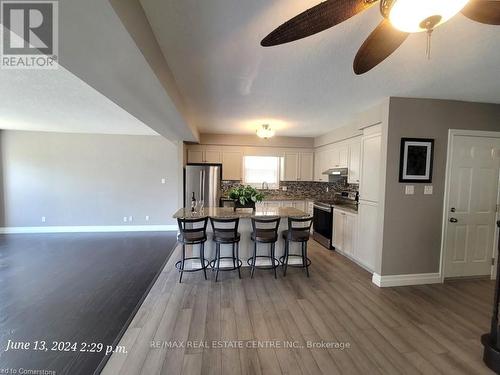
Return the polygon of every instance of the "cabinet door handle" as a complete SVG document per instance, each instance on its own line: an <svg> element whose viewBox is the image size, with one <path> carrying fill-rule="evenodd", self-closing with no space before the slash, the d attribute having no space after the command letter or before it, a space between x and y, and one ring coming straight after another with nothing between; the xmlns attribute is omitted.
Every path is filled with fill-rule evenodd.
<svg viewBox="0 0 500 375"><path fill-rule="evenodd" d="M456 223L459 221L455 218L451 218L448 220L452 223Z"/></svg>

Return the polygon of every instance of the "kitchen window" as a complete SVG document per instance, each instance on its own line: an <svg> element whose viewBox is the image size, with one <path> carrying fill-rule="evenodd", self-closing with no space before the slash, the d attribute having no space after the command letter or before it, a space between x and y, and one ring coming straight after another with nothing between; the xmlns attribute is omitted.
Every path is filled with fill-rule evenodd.
<svg viewBox="0 0 500 375"><path fill-rule="evenodd" d="M267 183L268 189L279 189L279 170L280 158L271 156L244 156L244 183L260 189Z"/></svg>

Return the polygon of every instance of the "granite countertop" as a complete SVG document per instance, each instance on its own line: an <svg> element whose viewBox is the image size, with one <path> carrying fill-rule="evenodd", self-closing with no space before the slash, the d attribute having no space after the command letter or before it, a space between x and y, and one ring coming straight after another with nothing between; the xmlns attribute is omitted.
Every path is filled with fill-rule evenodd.
<svg viewBox="0 0 500 375"><path fill-rule="evenodd" d="M207 216L217 218L233 218L237 217L242 218L250 218L253 216L278 216L282 218L293 217L301 217L308 216L306 212L290 207L275 207L263 209L258 208L254 211L251 209L237 209L236 211L231 207L205 207L202 212L191 212L190 208L182 208L173 214L173 218L199 218Z"/></svg>

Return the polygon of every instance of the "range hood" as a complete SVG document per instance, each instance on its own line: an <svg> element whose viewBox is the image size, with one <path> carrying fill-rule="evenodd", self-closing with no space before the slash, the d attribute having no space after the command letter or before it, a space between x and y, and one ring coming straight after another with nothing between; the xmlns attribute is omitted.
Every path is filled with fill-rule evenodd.
<svg viewBox="0 0 500 375"><path fill-rule="evenodd" d="M327 175L337 177L347 177L348 175L348 168L332 168L327 170L322 173L323 175Z"/></svg>

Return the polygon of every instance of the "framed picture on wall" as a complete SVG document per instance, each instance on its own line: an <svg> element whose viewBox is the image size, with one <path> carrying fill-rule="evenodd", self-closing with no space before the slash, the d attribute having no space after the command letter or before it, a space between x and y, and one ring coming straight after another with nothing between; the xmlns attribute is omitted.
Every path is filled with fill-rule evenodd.
<svg viewBox="0 0 500 375"><path fill-rule="evenodd" d="M400 165L399 182L423 182L428 183L432 182L433 161L434 139L412 138L401 138Z"/></svg>

